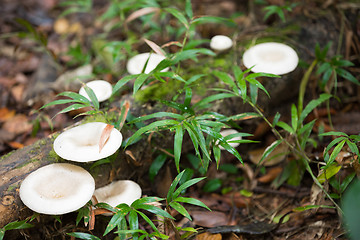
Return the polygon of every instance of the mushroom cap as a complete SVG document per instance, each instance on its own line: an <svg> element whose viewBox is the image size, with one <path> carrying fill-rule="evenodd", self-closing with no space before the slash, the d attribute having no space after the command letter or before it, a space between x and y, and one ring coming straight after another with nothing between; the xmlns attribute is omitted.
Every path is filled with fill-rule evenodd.
<svg viewBox="0 0 360 240"><path fill-rule="evenodd" d="M88 87L92 89L97 98L99 102L102 102L110 98L112 94L112 87L110 83L106 81L102 80L95 80L87 83L86 84ZM86 92L84 87L81 87L78 93L91 100Z"/></svg>
<svg viewBox="0 0 360 240"><path fill-rule="evenodd" d="M144 73L148 73L155 69L158 64L163 60L165 59L165 57L159 54L146 52L147 53L143 53L136 55L128 60L127 65L127 71L131 74L141 74L147 60L149 59L149 60L146 67L144 71ZM166 68L161 71L166 71L169 69L167 68Z"/></svg>
<svg viewBox="0 0 360 240"><path fill-rule="evenodd" d="M232 47L233 44L232 39L227 36L223 35L217 35L213 37L212 36L210 43L210 48L217 51L224 51Z"/></svg>
<svg viewBox="0 0 360 240"><path fill-rule="evenodd" d="M55 140L53 144L54 151L61 157L68 160L79 162L86 162L95 161L109 156L115 153L121 145L122 141L122 135L117 129L113 128L111 132L107 141L101 151L99 153L99 142L103 131L107 124L102 122L93 122L80 125L65 131L58 136Z"/></svg>
<svg viewBox="0 0 360 240"><path fill-rule="evenodd" d="M234 134L240 133L237 130L233 129L226 129L221 131L220 130L220 134L224 137ZM232 138L227 140L228 144L233 147L235 148L236 147L240 145L240 143L234 142L228 142L231 141L240 140L243 138L240 136L236 136ZM219 148L222 150L225 150L225 148L220 145L219 144Z"/></svg>
<svg viewBox="0 0 360 240"><path fill-rule="evenodd" d="M130 206L133 202L141 197L142 191L140 187L136 182L129 180L120 180L111 183L103 187L99 188L95 190L94 195L99 203L102 202L106 203L113 207L115 207L121 203L125 203Z"/></svg>
<svg viewBox="0 0 360 240"><path fill-rule="evenodd" d="M54 163L40 168L29 174L22 182L20 188L20 197L22 201L27 207L36 212L44 214L54 215L65 214L77 210L86 204L91 198L95 189L95 182L91 174L81 167L72 164L64 163Z"/></svg>
<svg viewBox="0 0 360 240"><path fill-rule="evenodd" d="M248 68L254 67L251 70L256 73L261 72L274 74L281 75L286 74L292 71L297 67L299 59L297 54L294 49L286 45L281 43L271 42L264 43L258 44L252 47L245 51L243 55L243 64Z"/></svg>

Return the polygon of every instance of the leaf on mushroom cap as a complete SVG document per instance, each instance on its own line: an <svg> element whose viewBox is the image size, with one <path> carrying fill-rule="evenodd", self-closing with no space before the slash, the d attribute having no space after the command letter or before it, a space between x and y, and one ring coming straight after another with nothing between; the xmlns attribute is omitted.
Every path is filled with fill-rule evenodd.
<svg viewBox="0 0 360 240"><path fill-rule="evenodd" d="M151 53L147 52L148 53L142 53L135 56L129 59L127 63L127 71L131 74L138 74L142 73L142 71L147 61L147 64L144 73L150 73L161 61L165 59L165 57L161 55L155 53ZM168 68L166 68L161 71L165 71L164 72L168 70Z"/></svg>
<svg viewBox="0 0 360 240"><path fill-rule="evenodd" d="M286 45L281 43L271 42L264 43L258 44L248 49L243 55L243 63L247 68L251 68L251 71L256 72L261 72L280 75L286 74L292 71L297 67L299 59L297 54L294 49Z"/></svg>
<svg viewBox="0 0 360 240"><path fill-rule="evenodd" d="M78 166L66 163L55 163L40 168L28 175L21 184L20 189L20 197L23 203L32 210L39 213L53 215L65 214L76 210L85 205L91 198L95 189L95 182L92 176L84 169Z"/></svg>
<svg viewBox="0 0 360 240"><path fill-rule="evenodd" d="M88 87L92 89L95 95L99 102L102 102L110 98L112 93L112 87L110 83L106 81L102 80L95 80L87 83L86 84ZM85 88L83 87L81 87L78 93L90 100L90 98L86 92Z"/></svg>
<svg viewBox="0 0 360 240"><path fill-rule="evenodd" d="M100 122L91 122L70 129L65 131L58 136L55 140L53 146L55 152L61 157L68 160L79 162L86 162L95 161L109 156L115 153L121 145L122 141L122 135L117 129L113 128L112 129L108 137L106 142L99 153L99 145L101 141L101 137L103 132L107 125L106 123Z"/></svg>

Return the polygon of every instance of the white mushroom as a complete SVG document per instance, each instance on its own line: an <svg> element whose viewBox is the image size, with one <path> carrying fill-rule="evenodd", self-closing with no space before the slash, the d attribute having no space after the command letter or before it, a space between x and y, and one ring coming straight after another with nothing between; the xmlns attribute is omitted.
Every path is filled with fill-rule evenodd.
<svg viewBox="0 0 360 240"><path fill-rule="evenodd" d="M110 83L106 81L102 80L96 80L86 83L86 84L88 87L92 89L97 98L99 102L102 102L110 98L110 97L112 93L112 87ZM84 87L81 87L78 93L91 100L86 92Z"/></svg>
<svg viewBox="0 0 360 240"><path fill-rule="evenodd" d="M235 148L241 144L237 142L230 142L233 141L241 140L243 138L240 136L236 136L236 134L240 133L237 130L233 129L227 129L220 131L220 133L225 139L225 137L230 136L231 137L228 139L226 139L229 145ZM225 148L220 145L219 144L219 148L222 150L225 150ZM235 135L232 137L229 135Z"/></svg>
<svg viewBox="0 0 360 240"><path fill-rule="evenodd" d="M120 180L111 183L103 187L99 188L95 190L94 195L99 203L101 202L106 203L113 207L115 207L120 204L124 203L130 206L133 202L141 197L142 191L139 185L133 181L129 180Z"/></svg>
<svg viewBox="0 0 360 240"><path fill-rule="evenodd" d="M155 69L158 64L163 60L165 59L165 57L161 55L155 53L151 53L147 52L148 53L142 53L135 56L129 59L127 63L127 71L131 74L138 74L142 73L142 71L147 61L146 69L145 67L144 73L148 73ZM166 71L169 69L167 68L166 68L161 71Z"/></svg>
<svg viewBox="0 0 360 240"><path fill-rule="evenodd" d="M95 182L92 176L84 169L78 166L66 163L55 163L40 168L28 175L21 184L20 189L20 197L22 201L27 207L36 212L44 214L54 215L65 214L77 210L86 204L91 198L95 189Z"/></svg>
<svg viewBox="0 0 360 240"><path fill-rule="evenodd" d="M227 50L231 48L233 44L232 39L226 36L222 35L217 35L213 37L212 36L210 43L210 48L211 48L216 51L220 51L219 52Z"/></svg>
<svg viewBox="0 0 360 240"><path fill-rule="evenodd" d="M299 59L297 54L294 49L286 45L281 43L271 42L264 43L258 44L250 48L244 53L243 58L243 64L248 68L254 67L251 70L254 72L261 72L274 74L281 75L286 74L292 71L297 67Z"/></svg>
<svg viewBox="0 0 360 240"><path fill-rule="evenodd" d="M102 122L91 122L70 129L65 131L58 136L55 140L53 146L55 152L61 157L65 159L74 161L79 162L84 162L95 161L109 156L115 153L121 145L122 141L122 135L117 129L113 128L110 133L109 137L102 149L99 152L99 144L102 133L107 124Z"/></svg>

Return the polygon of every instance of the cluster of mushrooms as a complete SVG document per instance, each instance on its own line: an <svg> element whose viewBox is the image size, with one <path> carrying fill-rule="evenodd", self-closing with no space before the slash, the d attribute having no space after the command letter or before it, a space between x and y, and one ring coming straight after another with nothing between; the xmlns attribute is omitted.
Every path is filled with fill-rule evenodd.
<svg viewBox="0 0 360 240"><path fill-rule="evenodd" d="M84 206L94 195L98 202L104 202L114 207L121 203L129 204L141 197L142 191L138 184L130 180L121 180L95 190L95 181L89 172L79 166L68 163L54 163L38 169L27 176L23 181L20 187L20 197L24 204L32 210L43 214L58 215L75 211ZM118 130L113 128L103 148L99 150L99 142L102 133L107 124L100 122L91 122L69 129L60 134L55 140L53 146L55 152L64 159L76 162L92 162L110 156L118 150L122 142L122 135ZM280 75L288 73L294 70L298 63L298 56L292 48L282 43L269 42L255 45L247 50L243 56L243 65L255 72L262 72ZM155 53L143 53L130 58L127 64L127 71L131 74L138 74L142 72L146 63L145 74L151 71L166 57ZM106 81L97 80L86 83L91 88L100 102L107 100L112 95L112 85ZM211 38L210 47L216 52L223 52L233 47L233 42L228 36L218 35ZM234 147L238 146L237 140L241 140L235 129L226 129L220 132L224 136L232 135L235 137L228 140L230 145ZM82 87L78 93L89 98Z"/></svg>

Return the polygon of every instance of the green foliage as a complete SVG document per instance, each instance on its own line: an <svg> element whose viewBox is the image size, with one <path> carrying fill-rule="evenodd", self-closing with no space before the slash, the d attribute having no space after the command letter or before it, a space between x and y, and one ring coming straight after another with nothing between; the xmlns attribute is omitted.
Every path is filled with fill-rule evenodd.
<svg viewBox="0 0 360 240"><path fill-rule="evenodd" d="M64 7L68 8L59 16L62 17L63 17L69 14L78 13L89 13L92 9L92 0L65 0L67 1L63 1L59 4L63 7Z"/></svg>
<svg viewBox="0 0 360 240"><path fill-rule="evenodd" d="M358 226L358 224L360 220L360 209L358 208L358 204L360 200L360 183L357 179L353 184L352 183L346 192L345 192L342 203L342 207L344 212L344 216L343 221L344 219L345 227L349 230L348 234L352 240L359 239L360 235L360 229Z"/></svg>
<svg viewBox="0 0 360 240"><path fill-rule="evenodd" d="M278 6L279 5L270 5L263 8L263 10L265 13L264 17L264 21L268 19L271 15L276 15L280 18L282 22L286 22L285 15L284 11L290 12L300 3L286 3L286 4Z"/></svg>
<svg viewBox="0 0 360 240"><path fill-rule="evenodd" d="M17 221L11 222L7 224L2 228L0 230L0 240L2 240L4 238L6 230L7 231L17 229L24 229L33 227L33 225L27 222L34 220L32 219L34 218L29 218L31 219L26 219L21 221Z"/></svg>

